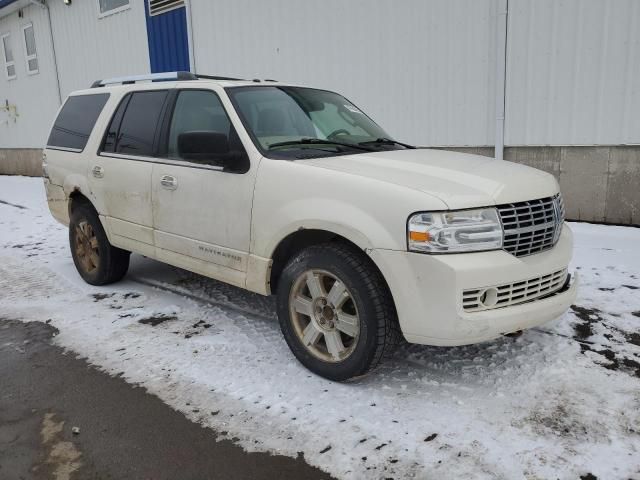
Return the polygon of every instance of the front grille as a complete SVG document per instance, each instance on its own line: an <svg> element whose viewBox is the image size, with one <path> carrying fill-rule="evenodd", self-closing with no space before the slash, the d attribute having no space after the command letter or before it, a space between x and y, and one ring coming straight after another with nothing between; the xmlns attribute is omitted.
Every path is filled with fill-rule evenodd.
<svg viewBox="0 0 640 480"><path fill-rule="evenodd" d="M557 196L503 205L497 207L503 226L504 232L503 248L517 257L538 253L553 247L558 240L564 220L564 206L561 194L555 195Z"/></svg>
<svg viewBox="0 0 640 480"><path fill-rule="evenodd" d="M510 306L532 301L549 295L561 289L567 278L567 269L564 269L545 275L518 282L496 286L464 290L462 295L463 309L467 312L473 312L498 308Z"/></svg>

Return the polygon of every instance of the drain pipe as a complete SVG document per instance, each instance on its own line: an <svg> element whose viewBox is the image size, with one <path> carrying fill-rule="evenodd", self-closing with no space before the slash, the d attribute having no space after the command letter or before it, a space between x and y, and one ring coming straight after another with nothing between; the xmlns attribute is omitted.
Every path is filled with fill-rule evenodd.
<svg viewBox="0 0 640 480"><path fill-rule="evenodd" d="M54 39L52 27L51 13L48 5L45 0L29 0L29 3L40 7L46 9L47 13L50 38L52 49L52 54L55 73L56 79L57 90L59 105L63 104L62 103L62 96L61 89L60 80L57 62L57 58Z"/></svg>
<svg viewBox="0 0 640 480"><path fill-rule="evenodd" d="M495 107L496 113L495 151L494 155L497 160L503 160L504 150L505 107L506 67L507 26L508 8L508 0L498 0L498 5L496 33L496 89L495 93L496 103Z"/></svg>
<svg viewBox="0 0 640 480"><path fill-rule="evenodd" d="M193 37L192 15L191 12L191 1L187 0L185 2L187 29L188 45L189 52L190 70L192 73L196 73L195 56Z"/></svg>

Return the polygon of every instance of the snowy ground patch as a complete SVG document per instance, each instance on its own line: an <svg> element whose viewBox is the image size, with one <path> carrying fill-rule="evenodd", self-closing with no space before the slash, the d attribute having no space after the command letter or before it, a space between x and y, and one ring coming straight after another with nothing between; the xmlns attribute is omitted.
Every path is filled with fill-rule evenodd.
<svg viewBox="0 0 640 480"><path fill-rule="evenodd" d="M0 317L49 322L61 331L55 341L108 372L142 386L185 415L249 449L295 455L302 451L307 461L341 478L577 478L591 474L601 479L638 478L640 470L640 229L572 224L576 239L575 262L582 284L577 302L567 314L550 324L527 331L519 339L506 338L475 346L448 348L405 346L392 360L366 378L352 384L336 384L314 376L297 363L280 335L272 300L134 255L128 278L113 286L98 288L84 284L75 271L68 249L66 230L49 216L40 179L0 176Z"/></svg>

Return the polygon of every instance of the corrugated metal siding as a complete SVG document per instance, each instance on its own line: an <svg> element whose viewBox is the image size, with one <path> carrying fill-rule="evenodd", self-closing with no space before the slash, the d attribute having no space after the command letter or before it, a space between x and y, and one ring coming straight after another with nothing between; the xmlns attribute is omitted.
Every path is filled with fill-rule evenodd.
<svg viewBox="0 0 640 480"><path fill-rule="evenodd" d="M10 4L15 2L18 0L0 0L0 8L2 8L9 5Z"/></svg>
<svg viewBox="0 0 640 480"><path fill-rule="evenodd" d="M62 95L66 96L71 91L88 87L94 80L101 78L149 72L149 58L147 44L143 0L131 0L131 8L112 15L99 17L97 0L73 2L72 6L66 6L61 2L49 2L53 27ZM7 82L4 70L0 71L0 102L3 106L6 100L17 108L18 117L0 111L0 148L42 147L46 140L51 123L59 105L49 26L46 9L33 5L23 9L24 17L19 19L17 12L0 20L0 35L11 31L18 78ZM39 73L35 75L26 75L21 26L32 21L34 25L39 63ZM5 65L0 58L0 68Z"/></svg>
<svg viewBox="0 0 640 480"><path fill-rule="evenodd" d="M494 0L407 0L400 2L389 0L328 0L323 2L234 0L191 0L196 67L198 72L254 78L273 78L335 90L348 97L399 139L425 145L492 145L494 140L495 6Z"/></svg>
<svg viewBox="0 0 640 480"><path fill-rule="evenodd" d="M495 19L497 0L328 0L320 3L295 0L191 0L196 65L198 72L247 77L275 78L339 91L350 98L397 138L424 145L441 146L493 145L495 121ZM510 0L507 62L506 145L549 145L640 144L640 0ZM150 72L144 0L131 0L131 8L99 19L97 0L83 0L66 7L62 1L50 2L62 93L85 87L98 78ZM0 110L0 147L37 147L43 143L58 102L46 10L29 5L20 20L15 12L0 20L0 34L11 31L19 79L8 82L0 70L0 103L16 104L19 117L10 118ZM34 22L40 68L39 75L26 75L20 25ZM170 41L162 47L170 62L189 64L186 51L172 58Z"/></svg>
<svg viewBox="0 0 640 480"><path fill-rule="evenodd" d="M190 71L186 16L186 9L183 7L149 17L148 0L145 0L146 20L151 72L155 73L169 71Z"/></svg>
<svg viewBox="0 0 640 480"><path fill-rule="evenodd" d="M0 148L40 147L45 143L53 117L58 107L58 97L49 35L47 13L45 9L35 6L30 6L23 9L23 18L19 18L17 11L0 20L0 35L10 33L17 75L16 79L7 81L4 69L4 58L0 58ZM26 71L22 25L33 23L38 59L39 74L28 75ZM7 103L16 109L9 112L2 110Z"/></svg>
<svg viewBox="0 0 640 480"><path fill-rule="evenodd" d="M506 117L506 145L576 145L640 143L640 19L640 2L636 0L509 0Z"/></svg>
<svg viewBox="0 0 640 480"><path fill-rule="evenodd" d="M130 0L130 8L115 14L99 17L97 0L74 1L71 6L65 6L62 1L50 3L51 13L63 96L74 90L88 87L95 79L126 75L150 73L150 68L145 23L144 0Z"/></svg>

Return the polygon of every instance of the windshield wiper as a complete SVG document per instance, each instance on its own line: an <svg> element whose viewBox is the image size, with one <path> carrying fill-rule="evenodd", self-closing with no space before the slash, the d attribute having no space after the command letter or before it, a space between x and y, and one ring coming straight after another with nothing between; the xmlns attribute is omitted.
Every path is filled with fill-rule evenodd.
<svg viewBox="0 0 640 480"><path fill-rule="evenodd" d="M357 145L365 145L380 144L384 144L388 145L395 144L402 146L408 149L415 149L418 147L404 143L394 140L387 138L377 138L379 139L369 141L361 142Z"/></svg>
<svg viewBox="0 0 640 480"><path fill-rule="evenodd" d="M374 151L374 149L365 146L361 144L355 144L344 142L314 138L300 138L302 139L289 141L279 142L269 145L268 148L270 150L274 148L286 146L303 145L334 145L357 149L367 151Z"/></svg>

